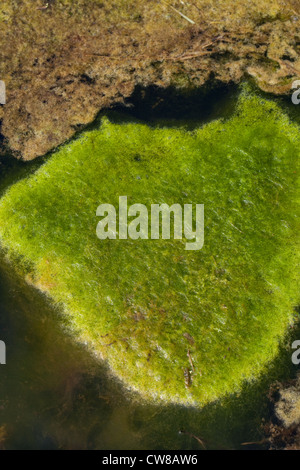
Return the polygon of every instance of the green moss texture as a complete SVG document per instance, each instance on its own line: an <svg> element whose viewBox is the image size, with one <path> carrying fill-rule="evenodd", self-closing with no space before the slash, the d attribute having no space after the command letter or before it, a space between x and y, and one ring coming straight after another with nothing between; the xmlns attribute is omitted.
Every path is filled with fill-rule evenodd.
<svg viewBox="0 0 300 470"><path fill-rule="evenodd" d="M230 119L214 121L195 130L156 128L138 123L114 124L104 118L99 129L87 132L60 149L34 174L12 186L0 201L0 237L2 245L30 282L48 294L64 311L70 320L75 337L106 359L113 372L130 388L139 391L144 398L202 405L240 389L244 381L257 378L277 354L279 344L293 321L294 308L299 300L299 167L300 129L287 118L275 103L243 91L234 115ZM118 206L119 196L127 195L129 205L140 202L148 207L153 203L205 204L205 244L200 251L185 251L185 240L99 240L96 235L96 208L104 202Z"/></svg>

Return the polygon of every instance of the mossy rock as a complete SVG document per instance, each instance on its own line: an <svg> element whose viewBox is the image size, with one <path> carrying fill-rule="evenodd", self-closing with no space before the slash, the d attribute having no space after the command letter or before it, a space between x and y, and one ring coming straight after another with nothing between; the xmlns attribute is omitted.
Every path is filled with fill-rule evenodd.
<svg viewBox="0 0 300 470"><path fill-rule="evenodd" d="M288 119L276 104L245 91L241 95L235 114L230 119L214 121L195 130L155 128L138 123L114 124L104 119L99 129L87 132L71 143L61 148L34 174L11 187L0 201L0 236L2 245L29 280L61 306L71 322L75 336L108 361L112 370L129 387L140 392L144 397L188 404L204 404L240 389L244 381L257 378L277 354L279 344L293 320L294 308L299 300L299 229L298 222L300 129ZM149 208L152 203L205 204L205 243L200 251L186 251L184 240L99 240L96 235L96 208L104 202L118 206L119 196L128 196L128 204L143 203Z"/></svg>

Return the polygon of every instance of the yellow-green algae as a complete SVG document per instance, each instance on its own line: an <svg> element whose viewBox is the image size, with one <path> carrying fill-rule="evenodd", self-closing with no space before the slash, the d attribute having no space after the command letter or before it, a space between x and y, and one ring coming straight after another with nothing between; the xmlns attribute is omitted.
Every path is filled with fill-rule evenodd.
<svg viewBox="0 0 300 470"><path fill-rule="evenodd" d="M116 375L145 397L189 404L204 404L239 389L244 381L256 378L276 355L279 343L293 320L293 309L299 300L299 223L299 159L300 139L299 128L289 120L274 102L244 92L240 98L235 115L226 121L217 120L189 133L186 129L153 128L138 123L114 124L104 119L99 129L87 132L76 140L60 149L34 174L11 187L0 201L0 236L2 245L27 278L59 304L71 320L75 335L104 357ZM118 204L119 195L128 195L128 204L177 203L205 203L205 243L202 251L185 251L185 240L99 240L96 235L96 208L102 203ZM190 376L190 387L183 375Z"/></svg>

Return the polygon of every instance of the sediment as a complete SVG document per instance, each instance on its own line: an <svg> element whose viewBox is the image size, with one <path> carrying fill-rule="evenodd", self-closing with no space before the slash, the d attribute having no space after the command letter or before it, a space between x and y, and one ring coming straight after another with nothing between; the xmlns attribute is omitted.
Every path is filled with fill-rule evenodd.
<svg viewBox="0 0 300 470"><path fill-rule="evenodd" d="M0 79L5 81L7 89L7 105L0 106L1 136L16 157L31 160L48 152L72 137L77 131L91 122L101 110L127 101L137 86L146 87L153 85L164 88L171 86L179 90L199 88L213 81L224 83L237 83L250 76L262 90L277 94L286 94L290 92L292 81L300 76L300 19L298 1L265 0L249 2L245 0L214 2L203 0L188 2L174 1L170 4L162 1L147 0L126 1L48 0L11 0L1 2L0 11L1 34L0 43Z"/></svg>

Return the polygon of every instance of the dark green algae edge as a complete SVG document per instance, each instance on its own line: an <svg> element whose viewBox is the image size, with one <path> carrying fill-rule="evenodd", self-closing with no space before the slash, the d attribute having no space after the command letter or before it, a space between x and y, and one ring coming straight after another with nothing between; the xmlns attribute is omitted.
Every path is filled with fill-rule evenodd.
<svg viewBox="0 0 300 470"><path fill-rule="evenodd" d="M95 355L103 359L107 359L106 354L90 342L88 336L80 334L76 325L72 323L72 316L66 307L60 300L58 303L49 290L45 289L35 281L36 275L36 270L35 263L23 255L21 247L16 247L4 233L2 225L0 227L0 239L1 249L6 258L20 276L25 277L26 281L46 294L50 301L66 314L67 323L70 322L69 329L79 342L88 343ZM271 352L269 361L259 366L255 365L255 378L246 374L239 382L239 386L231 391L226 391L213 399L206 402L201 402L202 406L212 401L216 401L226 396L240 392L245 382L251 383L258 380L267 370L271 362L275 360L281 345L283 344L288 333L288 328L292 323L294 319L293 307L299 305L300 297L299 289L294 289L293 301L291 304L290 314L286 318L286 327L282 335L278 336L278 343ZM199 402L189 397L186 400L179 397L167 397L148 391L142 390L137 386L127 383L126 377L122 377L121 371L117 371L115 376L125 384L127 389L138 392L141 397L151 401L172 403L177 403L186 405L199 406ZM60 146L50 159L44 163L33 175L30 175L14 185L6 191L0 202L0 220L5 210L5 205L6 201L10 196L11 188L21 185L26 181L30 181L31 178L35 178L46 169L48 164L51 164L52 160L59 157L60 150L66 146ZM295 124L289 120L287 116L283 114L279 106L272 101L256 97L256 99L261 100L261 103L268 104L272 110L278 112L278 118L285 121L287 128L287 132L291 138L297 138L300 145L300 128ZM294 279L299 287L300 258L299 254L300 240L298 236L297 244L292 248L296 251L295 260ZM241 95L240 101L232 118L225 121L229 121L241 112L243 100L248 99L248 91L244 90ZM298 194L300 186L299 166L294 171L298 173L296 185ZM68 147L83 137L81 135L65 145ZM293 201L298 207L299 203L299 198L297 194L297 200ZM209 126L212 123L207 123L203 127ZM107 122L104 117L103 126ZM190 135L195 131L189 131Z"/></svg>

